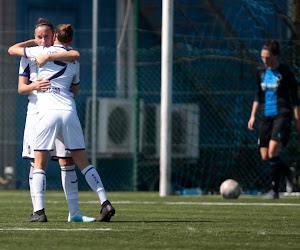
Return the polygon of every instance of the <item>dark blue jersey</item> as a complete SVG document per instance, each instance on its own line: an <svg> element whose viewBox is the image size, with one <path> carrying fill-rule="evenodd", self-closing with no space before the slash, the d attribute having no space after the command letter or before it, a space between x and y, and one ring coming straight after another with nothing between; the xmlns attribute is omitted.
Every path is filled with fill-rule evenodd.
<svg viewBox="0 0 300 250"><path fill-rule="evenodd" d="M255 97L255 101L259 103L262 107L262 116L272 116L288 114L292 114L292 107L299 105L297 82L294 75L287 65L280 64L276 70L271 70L264 68L258 68L257 75L257 89Z"/></svg>

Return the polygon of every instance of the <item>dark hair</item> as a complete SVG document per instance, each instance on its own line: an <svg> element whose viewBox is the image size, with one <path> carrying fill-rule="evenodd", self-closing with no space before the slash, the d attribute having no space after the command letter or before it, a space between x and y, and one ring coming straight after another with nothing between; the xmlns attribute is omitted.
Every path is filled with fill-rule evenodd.
<svg viewBox="0 0 300 250"><path fill-rule="evenodd" d="M265 50L269 51L272 55L276 56L280 56L281 52L280 50L280 46L278 42L276 40L272 40L268 42L264 44L264 45L262 49Z"/></svg>
<svg viewBox="0 0 300 250"><path fill-rule="evenodd" d="M58 40L62 43L68 43L73 40L73 30L71 24L62 24L58 25L55 31L56 36Z"/></svg>
<svg viewBox="0 0 300 250"><path fill-rule="evenodd" d="M36 27L45 26L43 25L50 27L50 28L54 33L54 28L52 23L48 20L44 18L38 18L37 23L36 21L35 27L34 29L38 28Z"/></svg>

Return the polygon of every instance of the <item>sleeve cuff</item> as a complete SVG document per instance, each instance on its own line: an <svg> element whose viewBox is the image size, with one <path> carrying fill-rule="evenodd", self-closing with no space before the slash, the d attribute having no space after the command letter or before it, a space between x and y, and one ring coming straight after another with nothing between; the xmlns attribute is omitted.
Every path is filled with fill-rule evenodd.
<svg viewBox="0 0 300 250"><path fill-rule="evenodd" d="M26 52L26 48L24 48L24 54L25 58L28 58Z"/></svg>

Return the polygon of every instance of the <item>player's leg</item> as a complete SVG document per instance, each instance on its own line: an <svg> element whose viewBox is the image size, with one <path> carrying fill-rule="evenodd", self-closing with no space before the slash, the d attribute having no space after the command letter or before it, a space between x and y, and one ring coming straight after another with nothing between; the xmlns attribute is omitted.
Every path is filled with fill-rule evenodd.
<svg viewBox="0 0 300 250"><path fill-rule="evenodd" d="M55 145L54 150L50 153L51 155L51 159L54 160L58 160L61 170L61 179L64 192L68 203L69 209L69 214L73 215L74 214L79 210L78 201L78 185L77 174L76 174L74 161L72 160L70 151L66 150L65 147L63 138L61 132L60 132L57 137L55 141Z"/></svg>
<svg viewBox="0 0 300 250"><path fill-rule="evenodd" d="M267 193L270 195L265 197L270 199L279 198L279 189L280 179L281 165L281 161L279 156L279 152L282 144L279 142L272 140L270 140L269 145L268 152L269 158L269 162L271 169L271 176L272 180L271 187L271 192Z"/></svg>
<svg viewBox="0 0 300 250"><path fill-rule="evenodd" d="M268 148L269 147L261 147L260 150L261 157L264 162L269 163Z"/></svg>
<svg viewBox="0 0 300 250"><path fill-rule="evenodd" d="M24 222L47 222L47 218L45 214L45 202L46 180L46 169L49 155L49 151L35 151L35 167L33 172L32 187L34 193L35 199L35 210L32 216Z"/></svg>
<svg viewBox="0 0 300 250"><path fill-rule="evenodd" d="M75 151L71 151L72 156L76 164L80 170L83 175L84 175L87 182L91 188L92 190L96 192L102 204L107 200L107 198L105 190L100 177L98 173L95 169L89 162L86 156L85 150L73 150Z"/></svg>
<svg viewBox="0 0 300 250"><path fill-rule="evenodd" d="M76 213L79 209L78 200L78 182L77 175L75 169L75 165L72 159L64 159L60 158L59 160L59 164L61 169L61 177L62 185L64 190L65 196L67 200L69 209L69 213L72 215Z"/></svg>
<svg viewBox="0 0 300 250"><path fill-rule="evenodd" d="M292 117L289 115L280 115L279 117L278 115L274 121L274 123L269 150L269 157L278 157L277 161L279 162L280 175L285 177L286 179L286 186L287 192L292 192L293 187L293 183L294 173L293 169L287 166L280 158L279 152L281 148L281 147L285 147L288 143L290 137L291 127L291 121Z"/></svg>
<svg viewBox="0 0 300 250"><path fill-rule="evenodd" d="M31 198L33 207L33 212L35 209L35 199L34 194L32 190L32 179L34 167L34 140L35 136L36 120L37 115L36 113L34 114L27 114L26 119L24 133L23 139L23 143L22 158L25 159L30 160L29 181L29 185Z"/></svg>
<svg viewBox="0 0 300 250"><path fill-rule="evenodd" d="M260 155L261 153L262 160L269 164L271 168L271 190L262 198L267 199L272 199L279 198L278 189L278 185L280 177L280 175L279 168L275 165L274 164L273 159L270 159L270 143L272 131L273 123L273 118L269 117L263 117L260 122L259 139Z"/></svg>
<svg viewBox="0 0 300 250"><path fill-rule="evenodd" d="M66 199L67 199L69 209L68 222L92 222L97 220L92 217L88 217L83 214L79 209L78 200L78 183L77 174L76 174L74 161L72 159L71 152L65 149L64 141L61 133L59 133L55 141L55 147L51 154L51 159L55 160L57 159L59 163L61 170L61 179Z"/></svg>
<svg viewBox="0 0 300 250"><path fill-rule="evenodd" d="M53 150L56 137L60 130L62 122L60 116L55 112L48 111L46 112L40 112L37 117L37 120L35 136L35 144L34 159L35 163L32 182L34 195L35 195L35 210L32 216L28 220L27 222L46 222L47 218L45 214L45 202L46 180L46 171L48 160L49 155L49 151Z"/></svg>
<svg viewBox="0 0 300 250"><path fill-rule="evenodd" d="M30 165L29 178L29 185L31 198L33 207L33 213L35 210L35 198L34 193L32 187L32 182L34 167L34 161L32 161L34 160L30 161Z"/></svg>
<svg viewBox="0 0 300 250"><path fill-rule="evenodd" d="M73 150L75 151L71 151L73 159L83 175L84 175L87 182L91 188L92 190L96 192L99 198L102 208L100 214L100 215L97 219L97 221L105 222L109 222L111 218L115 213L115 210L107 198L107 196L103 185L100 177L98 173L95 169L89 162L86 156L85 150Z"/></svg>
<svg viewBox="0 0 300 250"><path fill-rule="evenodd" d="M72 112L65 112L64 121L65 125L63 127L63 136L66 148L70 150L74 161L78 167L81 171L92 190L96 192L99 198L102 207L98 221L110 221L111 216L115 215L115 210L110 203L107 198L105 190L100 177L98 173L95 169L89 162L86 155L85 149L85 145L81 125L78 117L76 113Z"/></svg>
<svg viewBox="0 0 300 250"><path fill-rule="evenodd" d="M269 142L271 138L272 124L272 120L267 118L268 117L264 117L260 120L259 131L258 146L259 146L261 157L264 162L269 163L269 154L268 150L269 146Z"/></svg>
<svg viewBox="0 0 300 250"><path fill-rule="evenodd" d="M65 147L71 151L72 158L76 164L79 169L85 177L92 190L97 192L102 205L107 199L107 197L101 180L99 175L92 165L91 166L86 156L85 147L83 133L80 122L76 113L72 112L64 112L64 125L62 129Z"/></svg>
<svg viewBox="0 0 300 250"><path fill-rule="evenodd" d="M79 209L78 200L78 182L77 175L75 169L75 165L72 159L59 159L59 161L61 168L61 175L62 183L66 198L68 203L69 211L68 222L91 222L96 221L96 219L92 217L85 216Z"/></svg>
<svg viewBox="0 0 300 250"><path fill-rule="evenodd" d="M289 138L290 130L290 117L285 117L279 116L274 119L271 135L271 138L269 143L268 152L269 161L271 168L271 174L272 178L271 191L266 195L265 199L274 199L279 198L279 194L280 176L283 175L288 177L291 176L291 172L290 168L281 161L279 153L282 146L287 144ZM287 180L287 186L289 189L289 183Z"/></svg>
<svg viewBox="0 0 300 250"><path fill-rule="evenodd" d="M270 199L279 198L278 189L279 182L280 178L280 171L277 165L275 164L274 166L274 159L270 159L269 154L269 148L267 147L261 147L260 150L262 160L269 164L271 168L271 189L264 197L264 199Z"/></svg>

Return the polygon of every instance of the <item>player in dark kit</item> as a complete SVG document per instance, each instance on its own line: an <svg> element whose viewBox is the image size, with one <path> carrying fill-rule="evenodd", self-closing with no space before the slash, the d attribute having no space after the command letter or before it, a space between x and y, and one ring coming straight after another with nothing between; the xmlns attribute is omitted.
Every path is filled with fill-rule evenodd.
<svg viewBox="0 0 300 250"><path fill-rule="evenodd" d="M298 97L297 82L294 75L287 65L279 63L278 59L280 55L280 47L278 42L273 40L265 44L261 51L261 58L265 67L257 69L257 89L248 126L249 130L254 130L255 116L260 105L262 108L259 130L259 138L258 142L262 159L271 165L272 188L264 198L269 199L274 199L279 198L279 190L280 176L282 175L287 177L287 191L292 193L292 185L294 169L291 169L282 162L279 156L280 147L287 145L290 135L292 117L294 112L296 131L300 133L299 101Z"/></svg>

